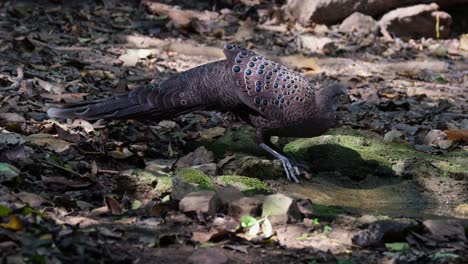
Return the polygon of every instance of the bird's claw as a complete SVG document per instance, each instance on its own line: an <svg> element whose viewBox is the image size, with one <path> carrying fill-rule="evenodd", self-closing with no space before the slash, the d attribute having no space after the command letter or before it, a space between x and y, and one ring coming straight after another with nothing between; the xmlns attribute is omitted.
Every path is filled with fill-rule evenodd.
<svg viewBox="0 0 468 264"><path fill-rule="evenodd" d="M290 181L294 180L296 183L300 183L299 182L298 178L300 174L299 168L292 163L288 158L283 156L280 160L281 161L287 177Z"/></svg>

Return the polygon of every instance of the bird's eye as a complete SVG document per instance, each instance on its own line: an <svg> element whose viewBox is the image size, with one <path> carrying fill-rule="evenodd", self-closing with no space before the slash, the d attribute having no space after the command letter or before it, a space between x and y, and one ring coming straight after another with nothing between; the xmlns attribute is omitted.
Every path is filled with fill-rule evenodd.
<svg viewBox="0 0 468 264"><path fill-rule="evenodd" d="M344 101L345 99L345 95L340 95L339 99L341 100L339 101Z"/></svg>

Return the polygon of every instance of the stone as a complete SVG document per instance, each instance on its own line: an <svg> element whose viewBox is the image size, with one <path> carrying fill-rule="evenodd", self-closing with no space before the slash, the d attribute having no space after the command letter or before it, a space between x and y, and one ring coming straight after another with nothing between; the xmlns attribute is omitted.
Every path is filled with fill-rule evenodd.
<svg viewBox="0 0 468 264"><path fill-rule="evenodd" d="M188 194L181 199L179 203L179 208L182 212L187 213L202 213L207 214L210 210L210 206L218 206L217 204L211 203L212 198L214 197L215 193L214 191L200 191L198 192L192 192Z"/></svg>
<svg viewBox="0 0 468 264"><path fill-rule="evenodd" d="M400 8L390 11L382 17L378 23L381 29L381 33L388 39L391 40L393 36L405 39L412 39L425 37L426 38L445 38L449 36L450 32L450 26L452 23L452 18L447 12L438 11L439 7L437 4L433 3L428 5L423 4ZM438 29L436 29L436 24L438 24Z"/></svg>
<svg viewBox="0 0 468 264"><path fill-rule="evenodd" d="M375 20L370 16L357 12L355 12L349 16L340 24L339 29L340 32L349 33L355 33L362 36L373 35L378 34L379 27L376 20Z"/></svg>
<svg viewBox="0 0 468 264"><path fill-rule="evenodd" d="M282 224L298 222L302 220L301 213L297 206L295 199L294 199L283 194L273 194L265 197L263 204L262 211L262 217L268 217L272 224Z"/></svg>
<svg viewBox="0 0 468 264"><path fill-rule="evenodd" d="M391 131L387 132L384 136L384 141L387 142L404 142L405 136L402 132L398 131L399 130L392 129Z"/></svg>
<svg viewBox="0 0 468 264"><path fill-rule="evenodd" d="M435 240L440 242L444 242L453 240L458 241L462 241L466 242L467 238L465 234L464 224L462 222L463 220L442 219L442 220L437 219L427 220L423 221L423 226L427 229L429 233L431 238Z"/></svg>
<svg viewBox="0 0 468 264"><path fill-rule="evenodd" d="M448 139L448 135L442 131L440 130L435 129L430 131L429 132L424 138L424 144L433 147L437 147L444 150L448 149L452 146L454 142L453 141Z"/></svg>
<svg viewBox="0 0 468 264"><path fill-rule="evenodd" d="M216 176L217 174L217 164L215 163L209 163L207 164L203 164L195 166L192 166L192 168L197 169L210 176Z"/></svg>
<svg viewBox="0 0 468 264"><path fill-rule="evenodd" d="M234 187L229 185L229 186L224 187L217 191L215 195L211 201L212 205L210 206L210 210L209 215L214 215L217 213L226 213L228 210L229 206L232 202L240 199L244 196L241 191Z"/></svg>
<svg viewBox="0 0 468 264"><path fill-rule="evenodd" d="M24 122L26 121L24 117L16 113L0 113L0 121L7 123L19 123Z"/></svg>
<svg viewBox="0 0 468 264"><path fill-rule="evenodd" d="M279 161L275 160L274 161L258 157L252 156L246 156L237 158L230 161L222 167L222 174L227 175L241 175L259 179L275 179L284 177L284 169Z"/></svg>
<svg viewBox="0 0 468 264"><path fill-rule="evenodd" d="M193 166L210 163L213 163L214 159L214 155L213 152L207 150L204 146L200 146L194 151L180 158L175 164L176 168L180 168Z"/></svg>
<svg viewBox="0 0 468 264"><path fill-rule="evenodd" d="M368 228L357 233L352 239L353 244L363 247L367 247L374 246L384 243L389 242L404 241L407 234L411 229L415 229L419 224L414 220L408 220L402 219L400 220L382 220L373 222L369 224Z"/></svg>
<svg viewBox="0 0 468 264"><path fill-rule="evenodd" d="M136 199L140 200L145 199L151 199L149 200L160 198L165 194L170 193L172 189L172 177L155 173L152 171L137 169L130 169L121 172L117 178L117 188L118 192L122 194L124 193L129 196Z"/></svg>
<svg viewBox="0 0 468 264"><path fill-rule="evenodd" d="M319 37L314 35L308 34L304 34L306 35L300 35L299 39L302 48L310 52L312 52L322 54L328 54L334 51L337 47L333 40L331 38L325 37Z"/></svg>
<svg viewBox="0 0 468 264"><path fill-rule="evenodd" d="M259 217L262 212L262 207L265 196L263 195L258 195L250 197L243 197L234 201L229 204L228 212L228 216L229 215L238 220L240 220L242 216L247 215L255 217Z"/></svg>
<svg viewBox="0 0 468 264"><path fill-rule="evenodd" d="M468 217L468 203L463 203L465 204L461 204L457 206L454 210L455 214L456 214L463 217Z"/></svg>
<svg viewBox="0 0 468 264"><path fill-rule="evenodd" d="M367 0L288 0L282 8L287 18L293 21L297 21L303 25L309 25L312 23L332 25L340 22L354 12L359 12L366 15L373 16L377 16L399 7L423 3L427 3L429 1L419 0L375 0L371 1ZM468 0L435 0L435 2L443 7L464 3L468 3Z"/></svg>

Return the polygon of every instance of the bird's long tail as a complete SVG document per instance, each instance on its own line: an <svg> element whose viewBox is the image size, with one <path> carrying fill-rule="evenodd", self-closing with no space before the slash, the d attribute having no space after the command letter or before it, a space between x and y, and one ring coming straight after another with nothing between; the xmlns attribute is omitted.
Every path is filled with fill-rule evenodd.
<svg viewBox="0 0 468 264"><path fill-rule="evenodd" d="M62 105L54 106L48 109L47 114L53 118L80 118L88 120L109 119L130 118L139 116L143 116L150 112L153 112L158 110L157 106L148 103L147 99L142 97L146 94L143 88L140 88L132 91L126 94L115 95L111 97L95 101L76 104Z"/></svg>

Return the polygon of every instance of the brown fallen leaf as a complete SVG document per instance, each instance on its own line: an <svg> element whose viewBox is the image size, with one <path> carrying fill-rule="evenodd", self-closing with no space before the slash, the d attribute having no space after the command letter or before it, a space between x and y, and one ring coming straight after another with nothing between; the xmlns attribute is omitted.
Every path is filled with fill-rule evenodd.
<svg viewBox="0 0 468 264"><path fill-rule="evenodd" d="M35 145L44 146L46 149L54 151L58 153L64 152L65 151L69 149L72 144L66 141L56 138L51 135L45 134L34 134L27 137L26 141Z"/></svg>
<svg viewBox="0 0 468 264"><path fill-rule="evenodd" d="M114 215L120 215L124 212L123 211L118 201L113 198L109 196L105 196L105 203L107 207L113 216Z"/></svg>
<svg viewBox="0 0 468 264"><path fill-rule="evenodd" d="M23 202L27 204L32 207L38 207L44 203L47 203L48 201L42 197L36 194L22 191L16 194L17 197Z"/></svg>
<svg viewBox="0 0 468 264"><path fill-rule="evenodd" d="M11 215L8 223L0 223L0 227L7 229L10 229L16 231L22 230L24 227L22 221L15 215Z"/></svg>
<svg viewBox="0 0 468 264"><path fill-rule="evenodd" d="M444 133L447 134L449 140L455 140L453 141L460 140L467 141L468 139L468 130L445 130Z"/></svg>

